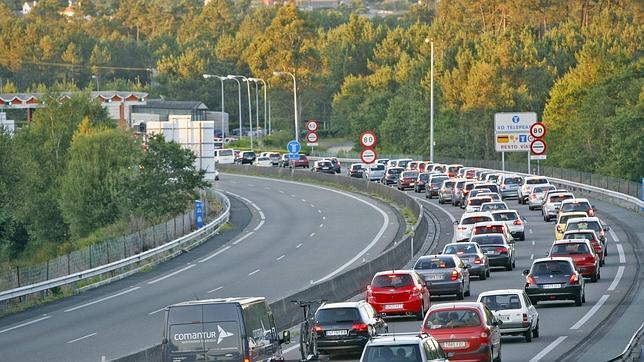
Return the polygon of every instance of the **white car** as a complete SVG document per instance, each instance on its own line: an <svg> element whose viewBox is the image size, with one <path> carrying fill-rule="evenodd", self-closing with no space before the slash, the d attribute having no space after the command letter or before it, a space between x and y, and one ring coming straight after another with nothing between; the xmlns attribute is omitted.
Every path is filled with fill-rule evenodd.
<svg viewBox="0 0 644 362"><path fill-rule="evenodd" d="M500 330L502 335L523 335L527 342L531 342L533 337L539 337L539 315L536 309L524 291L520 289L490 290L479 294L477 301L486 305L490 309L497 319L501 320Z"/></svg>
<svg viewBox="0 0 644 362"><path fill-rule="evenodd" d="M526 203L531 192L533 187L535 187L538 185L545 185L550 184L549 180L545 177L541 176L535 176L531 177L526 177L522 185L518 190L518 200L519 204Z"/></svg>
<svg viewBox="0 0 644 362"><path fill-rule="evenodd" d="M492 211L491 214L495 221L501 221L505 222L509 230L512 237L516 240L525 241L525 218L522 218L516 210L498 210L496 211Z"/></svg>
<svg viewBox="0 0 644 362"><path fill-rule="evenodd" d="M547 197L542 207L542 213L544 221L549 222L551 218L555 218L558 214L559 209L563 200L571 199L575 198L573 194L569 192L565 191L559 191L555 192L549 192L546 197Z"/></svg>
<svg viewBox="0 0 644 362"><path fill-rule="evenodd" d="M484 203L492 202L494 200L489 196L478 196L478 195L474 197L469 197L467 202L466 209L466 213L476 212L480 211L481 205Z"/></svg>
<svg viewBox="0 0 644 362"><path fill-rule="evenodd" d="M489 202L481 204L480 209L480 211L490 211L490 212L498 210L508 210L509 208L505 202L499 201L492 201L494 202Z"/></svg>
<svg viewBox="0 0 644 362"><path fill-rule="evenodd" d="M472 230L473 226L477 223L490 221L494 220L492 216L489 212L475 212L473 213L467 213L463 214L460 221L456 224L455 233L455 241L469 240Z"/></svg>
<svg viewBox="0 0 644 362"><path fill-rule="evenodd" d="M272 167L273 164L271 159L269 157L265 156L261 156L256 159L255 166L262 167Z"/></svg>
<svg viewBox="0 0 644 362"><path fill-rule="evenodd" d="M230 149L216 149L214 150L215 156L215 163L224 164L233 164L235 160L234 154L234 150Z"/></svg>
<svg viewBox="0 0 644 362"><path fill-rule="evenodd" d="M385 168L384 164L383 164L378 163L371 166L366 168L366 169L363 173L363 177L370 181L378 181L382 179L384 177L385 173Z"/></svg>
<svg viewBox="0 0 644 362"><path fill-rule="evenodd" d="M448 361L447 354L443 350L438 341L428 334L424 333L392 333L370 338L364 348L359 362L403 361L426 362Z"/></svg>

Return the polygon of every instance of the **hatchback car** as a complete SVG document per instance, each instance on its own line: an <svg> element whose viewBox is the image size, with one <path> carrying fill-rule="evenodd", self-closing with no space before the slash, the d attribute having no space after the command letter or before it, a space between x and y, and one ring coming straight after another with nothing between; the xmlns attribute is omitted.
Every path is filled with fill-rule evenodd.
<svg viewBox="0 0 644 362"><path fill-rule="evenodd" d="M298 158L294 160L289 160L289 167L294 168L299 168L297 167L305 168L309 168L309 161L306 155L300 154Z"/></svg>
<svg viewBox="0 0 644 362"><path fill-rule="evenodd" d="M365 170L362 164L358 163L355 163L350 165L347 172L348 176L358 178L362 178Z"/></svg>
<svg viewBox="0 0 644 362"><path fill-rule="evenodd" d="M600 257L595 253L594 249L588 240L584 239L563 239L554 242L548 255L554 257L570 257L573 261L578 271L585 277L590 278L593 283L598 281L601 277L600 266Z"/></svg>
<svg viewBox="0 0 644 362"><path fill-rule="evenodd" d="M313 329L315 331L317 339L317 351L322 354L343 353L361 353L369 340L373 337L379 334L386 333L388 329L386 322L378 315L371 305L363 301L351 302L331 303L325 304L318 308L314 316L315 322Z"/></svg>
<svg viewBox="0 0 644 362"><path fill-rule="evenodd" d="M454 206L459 206L460 204L461 199L464 186L467 181L463 179L458 179L455 183L452 189L452 196L451 198L453 207Z"/></svg>
<svg viewBox="0 0 644 362"><path fill-rule="evenodd" d="M505 289L501 290L486 291L478 295L477 302L481 302L487 306L492 312L496 318L503 322L500 326L500 331L502 335L523 335L527 342L531 342L533 337L539 337L539 314L527 295L524 290L518 289Z"/></svg>
<svg viewBox="0 0 644 362"><path fill-rule="evenodd" d="M394 362L398 361L405 362L448 362L447 356L436 339L426 333L397 333L395 334L378 336L371 339L366 345L360 360L360 362Z"/></svg>
<svg viewBox="0 0 644 362"><path fill-rule="evenodd" d="M240 164L252 164L256 161L256 156L255 152L251 151L244 151L239 154L239 156L235 161Z"/></svg>
<svg viewBox="0 0 644 362"><path fill-rule="evenodd" d="M328 160L318 160L320 161L315 161L313 166L311 169L312 172L326 173L331 174L335 174L335 172L333 168L333 164Z"/></svg>
<svg viewBox="0 0 644 362"><path fill-rule="evenodd" d="M465 209L466 209L466 212L476 212L480 211L481 205L485 203L491 202L493 201L490 197L486 196L481 197L477 196L473 196L475 197L468 197L467 205Z"/></svg>
<svg viewBox="0 0 644 362"><path fill-rule="evenodd" d="M434 197L434 196L438 196L440 188L441 188L443 181L450 179L446 174L442 173L437 173L435 174L431 174L428 182L425 187L426 197L430 199Z"/></svg>
<svg viewBox="0 0 644 362"><path fill-rule="evenodd" d="M481 249L488 258L491 267L505 267L506 271L511 271L515 266L515 256L514 243L508 239L504 234L479 234L471 237L469 241L478 243Z"/></svg>
<svg viewBox="0 0 644 362"><path fill-rule="evenodd" d="M565 191L558 191L556 192L549 192L546 197L545 201L541 209L544 221L549 222L552 218L557 216L562 201L570 199L574 199L574 195L572 193Z"/></svg>
<svg viewBox="0 0 644 362"><path fill-rule="evenodd" d="M600 266L604 266L605 262L604 244L600 240L595 231L591 230L571 230L564 233L562 239L584 239L589 240L596 253L600 258Z"/></svg>
<svg viewBox="0 0 644 362"><path fill-rule="evenodd" d="M494 315L484 303L474 302L459 302L434 305L429 310L421 327L421 331L432 335L439 343L451 361L501 361L501 332L499 326L503 324Z"/></svg>
<svg viewBox="0 0 644 362"><path fill-rule="evenodd" d="M462 209L465 209L467 200L469 196L469 194L475 185L475 182L469 181L467 181L461 190L459 205Z"/></svg>
<svg viewBox="0 0 644 362"><path fill-rule="evenodd" d="M518 201L520 205L526 203L531 192L533 187L535 187L538 185L543 185L550 184L547 178L540 176L534 176L530 177L526 177L523 181L523 185L518 189Z"/></svg>
<svg viewBox="0 0 644 362"><path fill-rule="evenodd" d="M370 181L380 181L383 177L385 173L385 166L382 164L377 163L367 167L363 173L363 177Z"/></svg>
<svg viewBox="0 0 644 362"><path fill-rule="evenodd" d="M481 197L486 196L491 198L493 202L502 202L502 200L499 194L495 192L489 191L486 190L488 189L482 189L485 191L476 194L476 196L477 196ZM476 191L478 190L474 190L472 191Z"/></svg>
<svg viewBox="0 0 644 362"><path fill-rule="evenodd" d="M269 157L265 156L261 156L256 159L255 166L264 167L272 167L272 162Z"/></svg>
<svg viewBox="0 0 644 362"><path fill-rule="evenodd" d="M366 300L376 311L382 315L414 315L418 320L422 320L425 312L430 307L430 293L426 283L420 275L412 270L390 270L376 273L366 291Z"/></svg>
<svg viewBox="0 0 644 362"><path fill-rule="evenodd" d="M455 255L431 255L420 257L416 262L413 269L422 277L429 286L430 295L456 295L457 299L461 300L470 295L470 283L468 266L466 266L462 260Z"/></svg>
<svg viewBox="0 0 644 362"><path fill-rule="evenodd" d="M268 156L272 163L272 166L279 166L279 164L282 158L282 156L280 153L272 152L268 154Z"/></svg>
<svg viewBox="0 0 644 362"><path fill-rule="evenodd" d="M487 212L478 212L474 213L466 213L462 215L460 221L458 222L455 221L455 240L458 241L468 240L471 235L472 229L476 223L486 222L489 221L493 221L493 218L491 214Z"/></svg>
<svg viewBox="0 0 644 362"><path fill-rule="evenodd" d="M404 190L408 188L413 188L418 177L418 172L416 171L403 171L398 178L397 187L400 190Z"/></svg>
<svg viewBox="0 0 644 362"><path fill-rule="evenodd" d="M447 255L456 255L465 263L470 265L469 270L470 276L474 275L478 276L480 280L484 280L490 276L490 268L489 261L487 257L480 248L479 244L471 242L462 242L460 243L450 243L445 246L440 254Z"/></svg>
<svg viewBox="0 0 644 362"><path fill-rule="evenodd" d="M496 183L488 182L482 182L474 186L474 189L487 189L492 192L496 193L500 195L500 190L497 184ZM499 201L501 201L500 198Z"/></svg>
<svg viewBox="0 0 644 362"><path fill-rule="evenodd" d="M463 165L459 164L448 164L447 167L446 173L447 173L449 177L456 177L460 169L463 168Z"/></svg>
<svg viewBox="0 0 644 362"><path fill-rule="evenodd" d="M500 176L500 177L497 181L500 189L502 198L518 197L518 190L521 186L523 178L517 175L505 174Z"/></svg>
<svg viewBox="0 0 644 362"><path fill-rule="evenodd" d="M520 217L520 216L516 210L499 210L497 211L492 211L491 214L495 221L501 221L505 222L509 230L512 237L516 240L525 241L525 218Z"/></svg>
<svg viewBox="0 0 644 362"><path fill-rule="evenodd" d="M444 180L439 190L438 195L438 200L439 204L443 204L452 201L453 192L453 188L456 182L454 179L448 179Z"/></svg>
<svg viewBox="0 0 644 362"><path fill-rule="evenodd" d="M387 169L383 177L382 182L384 185L388 185L397 184L398 178L400 174L404 171L404 169L400 167L393 167Z"/></svg>
<svg viewBox="0 0 644 362"><path fill-rule="evenodd" d="M572 217L567 220L566 224L562 228L562 236L566 231L583 230L589 229L595 231L595 232L604 246L604 254L607 255L606 232L611 229L607 226L602 225L601 221L596 217Z"/></svg>
<svg viewBox="0 0 644 362"><path fill-rule="evenodd" d="M480 207L480 211L487 211L491 212L499 210L507 210L509 209L506 203L501 201L492 201L494 202L483 203Z"/></svg>
<svg viewBox="0 0 644 362"><path fill-rule="evenodd" d="M419 193L425 190L425 187L429 180L430 175L429 173L421 172L419 174L414 186L414 192Z"/></svg>
<svg viewBox="0 0 644 362"><path fill-rule="evenodd" d="M556 222L555 231L555 240L561 240L567 223L569 219L576 218L582 218L587 215L583 212L572 212L568 213L563 213L559 214Z"/></svg>
<svg viewBox="0 0 644 362"><path fill-rule="evenodd" d="M556 186L548 184L547 185L535 186L530 193L528 198L528 202L529 210L533 210L541 208L544 202L544 198L548 191L552 190L556 190Z"/></svg>
<svg viewBox="0 0 644 362"><path fill-rule="evenodd" d="M576 198L562 201L559 212L585 212L589 218L595 216L595 209L586 198Z"/></svg>
<svg viewBox="0 0 644 362"><path fill-rule="evenodd" d="M523 272L526 277L524 290L534 305L541 301L564 300L573 300L576 306L581 306L585 301L585 284L584 279L580 273L576 270L572 259L565 257L554 257L550 258L543 258L534 260L530 269Z"/></svg>

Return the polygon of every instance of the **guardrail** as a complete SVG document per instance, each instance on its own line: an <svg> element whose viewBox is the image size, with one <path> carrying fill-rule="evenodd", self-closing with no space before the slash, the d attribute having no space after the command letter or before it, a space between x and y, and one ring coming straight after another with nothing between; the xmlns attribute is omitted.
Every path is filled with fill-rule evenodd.
<svg viewBox="0 0 644 362"><path fill-rule="evenodd" d="M639 352L635 351L634 347L639 344L638 342L644 332L644 322L635 333L634 333L623 351L618 355L609 360L608 362L629 361L629 360L638 361L641 359L641 355L639 355ZM635 354L635 356L631 356L631 354ZM635 357L632 359L628 358L630 357Z"/></svg>
<svg viewBox="0 0 644 362"><path fill-rule="evenodd" d="M0 292L0 301L5 301L69 284L117 270L145 260L175 248L202 242L206 240L216 233L219 228L228 221L230 214L230 200L222 193L217 191L213 191L218 199L223 203L223 210L217 218L202 228L169 242L154 248L123 259L90 269L64 276L29 285Z"/></svg>

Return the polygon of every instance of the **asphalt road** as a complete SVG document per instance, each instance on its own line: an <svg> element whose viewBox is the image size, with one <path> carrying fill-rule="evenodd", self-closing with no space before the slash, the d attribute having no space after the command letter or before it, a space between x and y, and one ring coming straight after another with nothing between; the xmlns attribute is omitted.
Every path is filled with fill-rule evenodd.
<svg viewBox="0 0 644 362"><path fill-rule="evenodd" d="M0 361L99 361L103 355L109 359L129 354L160 342L163 326L163 307L185 300L235 296L263 296L272 301L307 287L312 282L324 279L376 256L400 233L397 213L389 206L369 198L321 187L278 180L228 175L223 175L216 186L231 195L233 229L225 232L191 251L158 266L149 272L140 273L117 282L65 299L0 319Z"/></svg>
<svg viewBox="0 0 644 362"><path fill-rule="evenodd" d="M596 283L586 282L586 303L579 308L568 302L541 302L536 306L540 316L540 337L527 344L522 337L502 337L502 352L504 361L556 361L566 357L570 360L605 361L621 352L634 328L638 327L644 318L636 305L630 308L626 305L619 306L637 276L638 265L632 246L627 240L642 233L644 219L638 215L607 203L593 202L598 208L598 216L613 229L608 234L608 255L605 266L601 270L601 280ZM510 207L518 210L521 215L527 218L526 229L526 241L516 241L516 268L510 272L500 269L493 269L491 277L484 281L471 278L471 296L464 301L475 301L480 292L497 289L514 288L522 289L525 281L521 271L530 267L533 259L543 257L550 247L554 238L554 222L544 223L540 210L530 211L527 206L518 204L515 199L505 200ZM448 204L439 205L436 199L428 200L421 194L407 191L410 195L414 195L439 218L441 225L441 239L439 244L432 249L432 253L442 249L453 238L453 220L459 220L464 211ZM388 319L390 332L418 332L422 322L404 318ZM596 329L610 330L603 338L611 343L593 343L572 355L563 355L575 346L583 344ZM610 320L613 313L619 313L622 318L619 322L628 327L621 331L618 324L609 325L602 323L606 319ZM453 302L455 297L432 297L432 303ZM360 356L333 356L332 360L352 361L358 360ZM298 358L298 349L292 346L286 357L294 360ZM626 234L623 222L637 229L635 233ZM365 298L362 294L354 299ZM587 353L593 347L593 354Z"/></svg>

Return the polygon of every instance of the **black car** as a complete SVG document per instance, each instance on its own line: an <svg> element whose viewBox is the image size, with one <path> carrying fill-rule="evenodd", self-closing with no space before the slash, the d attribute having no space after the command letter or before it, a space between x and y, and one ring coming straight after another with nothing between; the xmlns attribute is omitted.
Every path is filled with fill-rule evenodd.
<svg viewBox="0 0 644 362"><path fill-rule="evenodd" d="M513 241L508 241L506 237L502 234L483 234L473 235L469 241L478 243L481 249L488 259L490 267L505 267L507 271L511 271L515 266L514 243Z"/></svg>
<svg viewBox="0 0 644 362"><path fill-rule="evenodd" d="M315 312L315 322L314 329L317 334L317 351L322 354L343 353L361 353L369 340L373 337L380 334L388 332L388 328L385 322L376 312L371 305L364 301L354 302L330 303L322 306Z"/></svg>
<svg viewBox="0 0 644 362"><path fill-rule="evenodd" d="M585 301L585 284L583 276L577 271L571 258L563 257L550 257L539 259L534 261L530 270L524 270L523 274L526 276L525 291L532 303L536 305L539 301L562 300L573 300L577 306L581 306Z"/></svg>
<svg viewBox="0 0 644 362"><path fill-rule="evenodd" d="M397 184L399 176L404 170L402 167L393 167L387 169L383 178L382 179L382 184L387 185Z"/></svg>
<svg viewBox="0 0 644 362"><path fill-rule="evenodd" d="M333 165L333 168L334 172L338 174L341 173L341 165L339 161L335 158L334 157L329 159Z"/></svg>
<svg viewBox="0 0 644 362"><path fill-rule="evenodd" d="M242 151L236 161L236 163L243 164L250 164L252 165L256 159L256 155L255 152L251 151Z"/></svg>

